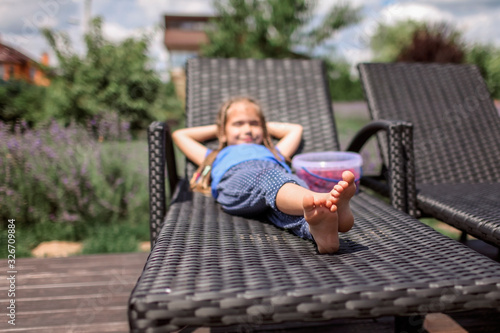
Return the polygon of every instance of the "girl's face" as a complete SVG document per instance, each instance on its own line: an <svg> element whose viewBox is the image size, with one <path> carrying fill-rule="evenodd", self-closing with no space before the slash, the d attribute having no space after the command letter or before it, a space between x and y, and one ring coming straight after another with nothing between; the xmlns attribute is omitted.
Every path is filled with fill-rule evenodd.
<svg viewBox="0 0 500 333"><path fill-rule="evenodd" d="M224 129L224 133L220 139L228 145L249 144L247 143L261 144L263 141L263 125L261 121L257 110L258 110L256 105L247 101L240 101L232 104L227 111L226 122Z"/></svg>

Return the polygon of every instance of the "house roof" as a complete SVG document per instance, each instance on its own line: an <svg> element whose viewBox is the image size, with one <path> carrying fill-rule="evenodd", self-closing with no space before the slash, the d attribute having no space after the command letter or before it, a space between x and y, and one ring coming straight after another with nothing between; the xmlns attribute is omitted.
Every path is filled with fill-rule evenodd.
<svg viewBox="0 0 500 333"><path fill-rule="evenodd" d="M13 48L4 44L0 42L0 63L8 63L19 64L27 62L32 62L36 63L36 62L27 56Z"/></svg>

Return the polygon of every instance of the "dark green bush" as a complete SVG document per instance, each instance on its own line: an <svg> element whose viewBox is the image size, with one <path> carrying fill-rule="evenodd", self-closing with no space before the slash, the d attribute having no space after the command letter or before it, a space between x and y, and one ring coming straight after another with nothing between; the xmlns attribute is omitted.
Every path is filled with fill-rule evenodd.
<svg viewBox="0 0 500 333"><path fill-rule="evenodd" d="M0 121L7 123L13 124L17 121L23 120L31 126L38 123L45 121L51 116L44 111L44 104L47 87L33 85L21 80L6 81L0 80Z"/></svg>

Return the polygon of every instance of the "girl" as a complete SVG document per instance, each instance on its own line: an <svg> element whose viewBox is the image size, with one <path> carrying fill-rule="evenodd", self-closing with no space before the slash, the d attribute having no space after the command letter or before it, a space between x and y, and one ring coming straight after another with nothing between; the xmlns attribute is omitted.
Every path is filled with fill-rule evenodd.
<svg viewBox="0 0 500 333"><path fill-rule="evenodd" d="M348 203L355 192L354 175L348 171L343 172L343 179L328 193L321 193L310 191L305 183L293 174L286 163L297 149L300 143L302 134L302 126L297 124L272 122L266 123L260 107L254 100L246 97L236 97L224 103L219 111L216 124L212 125L180 129L173 133L174 142L186 156L199 167L191 180L191 186L195 191L210 192L225 211L231 214L247 216L265 213L269 220L279 227L289 229L300 237L315 241L319 253L333 253L339 250L338 232L347 232L353 225L354 219ZM200 143L217 137L220 145L217 150L212 151ZM274 146L270 137L276 137L280 141Z"/></svg>

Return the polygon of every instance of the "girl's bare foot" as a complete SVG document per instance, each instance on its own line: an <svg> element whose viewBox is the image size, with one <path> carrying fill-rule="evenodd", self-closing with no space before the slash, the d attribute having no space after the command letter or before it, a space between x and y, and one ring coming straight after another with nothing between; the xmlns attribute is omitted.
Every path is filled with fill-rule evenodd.
<svg viewBox="0 0 500 333"><path fill-rule="evenodd" d="M349 203L350 199L352 198L356 191L356 186L354 182L355 178L353 173L349 171L344 171L342 175L342 179L338 184L334 186L333 190L329 193L335 198L331 202L337 206L338 218L338 231L342 232L346 232L350 230L354 223L354 219Z"/></svg>
<svg viewBox="0 0 500 333"><path fill-rule="evenodd" d="M330 193L316 195L308 194L303 197L304 218L308 222L310 231L317 245L319 253L333 253L339 250L338 225L337 205L332 204L332 197Z"/></svg>

